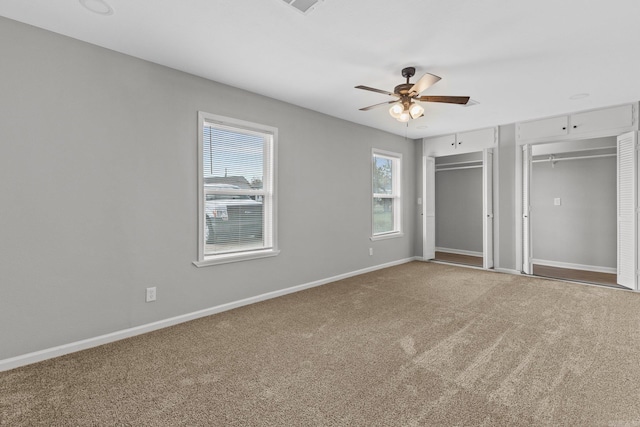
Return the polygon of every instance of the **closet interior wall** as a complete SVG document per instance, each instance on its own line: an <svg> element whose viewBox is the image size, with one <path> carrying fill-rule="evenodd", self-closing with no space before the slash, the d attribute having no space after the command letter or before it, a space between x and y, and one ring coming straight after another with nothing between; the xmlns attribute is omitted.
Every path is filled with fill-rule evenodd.
<svg viewBox="0 0 640 427"><path fill-rule="evenodd" d="M533 147L531 193L531 231L533 264L615 273L617 263L616 254L616 138L611 137L581 143L583 150L576 150L577 142L546 144Z"/></svg>
<svg viewBox="0 0 640 427"><path fill-rule="evenodd" d="M435 188L435 229L436 251L456 253L483 257L483 235L482 212L483 205L482 176L482 152L439 157L436 158Z"/></svg>

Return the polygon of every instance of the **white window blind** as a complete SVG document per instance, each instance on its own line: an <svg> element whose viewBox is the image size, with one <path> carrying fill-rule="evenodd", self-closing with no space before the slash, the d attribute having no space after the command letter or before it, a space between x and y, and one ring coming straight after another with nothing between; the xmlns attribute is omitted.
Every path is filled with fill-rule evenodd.
<svg viewBox="0 0 640 427"><path fill-rule="evenodd" d="M219 261L226 262L252 258L256 256L267 256L276 251L275 238L275 141L277 133L273 128L212 115L201 113L200 128L200 183L200 218L201 230L200 261Z"/></svg>
<svg viewBox="0 0 640 427"><path fill-rule="evenodd" d="M373 237L397 234L401 232L401 175L400 171L401 167L401 155L374 149L373 154L373 164L372 185L373 189L372 220L372 233Z"/></svg>

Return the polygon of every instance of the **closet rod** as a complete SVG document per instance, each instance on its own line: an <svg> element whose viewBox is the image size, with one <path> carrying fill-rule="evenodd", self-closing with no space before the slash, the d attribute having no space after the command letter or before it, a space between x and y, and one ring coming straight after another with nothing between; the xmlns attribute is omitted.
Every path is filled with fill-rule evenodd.
<svg viewBox="0 0 640 427"><path fill-rule="evenodd" d="M617 149L617 146L603 146L605 147L600 147L588 148L588 150L598 150L613 149Z"/></svg>
<svg viewBox="0 0 640 427"><path fill-rule="evenodd" d="M435 172L447 171L456 170L468 169L481 168L484 166L480 165L476 165L474 166L462 166L458 167L444 168L438 169L436 168Z"/></svg>
<svg viewBox="0 0 640 427"><path fill-rule="evenodd" d="M483 161L481 160L474 160L470 161L464 161L448 163L440 163L436 164L436 167L445 166L463 165L466 164L480 163Z"/></svg>
<svg viewBox="0 0 640 427"><path fill-rule="evenodd" d="M544 159L532 160L532 163L545 162L555 162L567 160L587 159L594 158L615 157L618 155L616 154L603 154L603 155L581 156L570 157L560 158L550 157L546 159Z"/></svg>

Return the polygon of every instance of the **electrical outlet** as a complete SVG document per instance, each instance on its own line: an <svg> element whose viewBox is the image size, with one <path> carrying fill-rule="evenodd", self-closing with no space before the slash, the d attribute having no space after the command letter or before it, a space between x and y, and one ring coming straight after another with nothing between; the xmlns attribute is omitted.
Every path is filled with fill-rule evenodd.
<svg viewBox="0 0 640 427"><path fill-rule="evenodd" d="M561 198L554 198L554 205L556 206L560 206L561 204Z"/></svg>
<svg viewBox="0 0 640 427"><path fill-rule="evenodd" d="M156 287L150 287L146 288L146 302L151 302L156 301Z"/></svg>
<svg viewBox="0 0 640 427"><path fill-rule="evenodd" d="M369 248L369 255L372 256L373 254L373 248Z"/></svg>

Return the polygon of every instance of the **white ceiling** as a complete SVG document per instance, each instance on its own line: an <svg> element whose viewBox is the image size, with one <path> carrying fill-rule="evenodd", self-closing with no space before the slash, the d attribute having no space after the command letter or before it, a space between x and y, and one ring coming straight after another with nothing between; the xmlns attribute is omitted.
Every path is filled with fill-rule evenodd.
<svg viewBox="0 0 640 427"><path fill-rule="evenodd" d="M281 0L106 0L115 12L109 17L87 11L78 0L0 0L0 15L130 55L367 126L412 138L449 133L640 100L640 54L640 0L324 0L306 15ZM425 117L402 124L391 118L385 106L365 113L357 109L392 99L384 95L353 88L359 84L390 91L404 80L399 71L408 65L418 68L412 83L427 71L443 78L422 94L468 96L480 103L471 107L425 103ZM589 97L571 101L572 94L589 93Z"/></svg>

